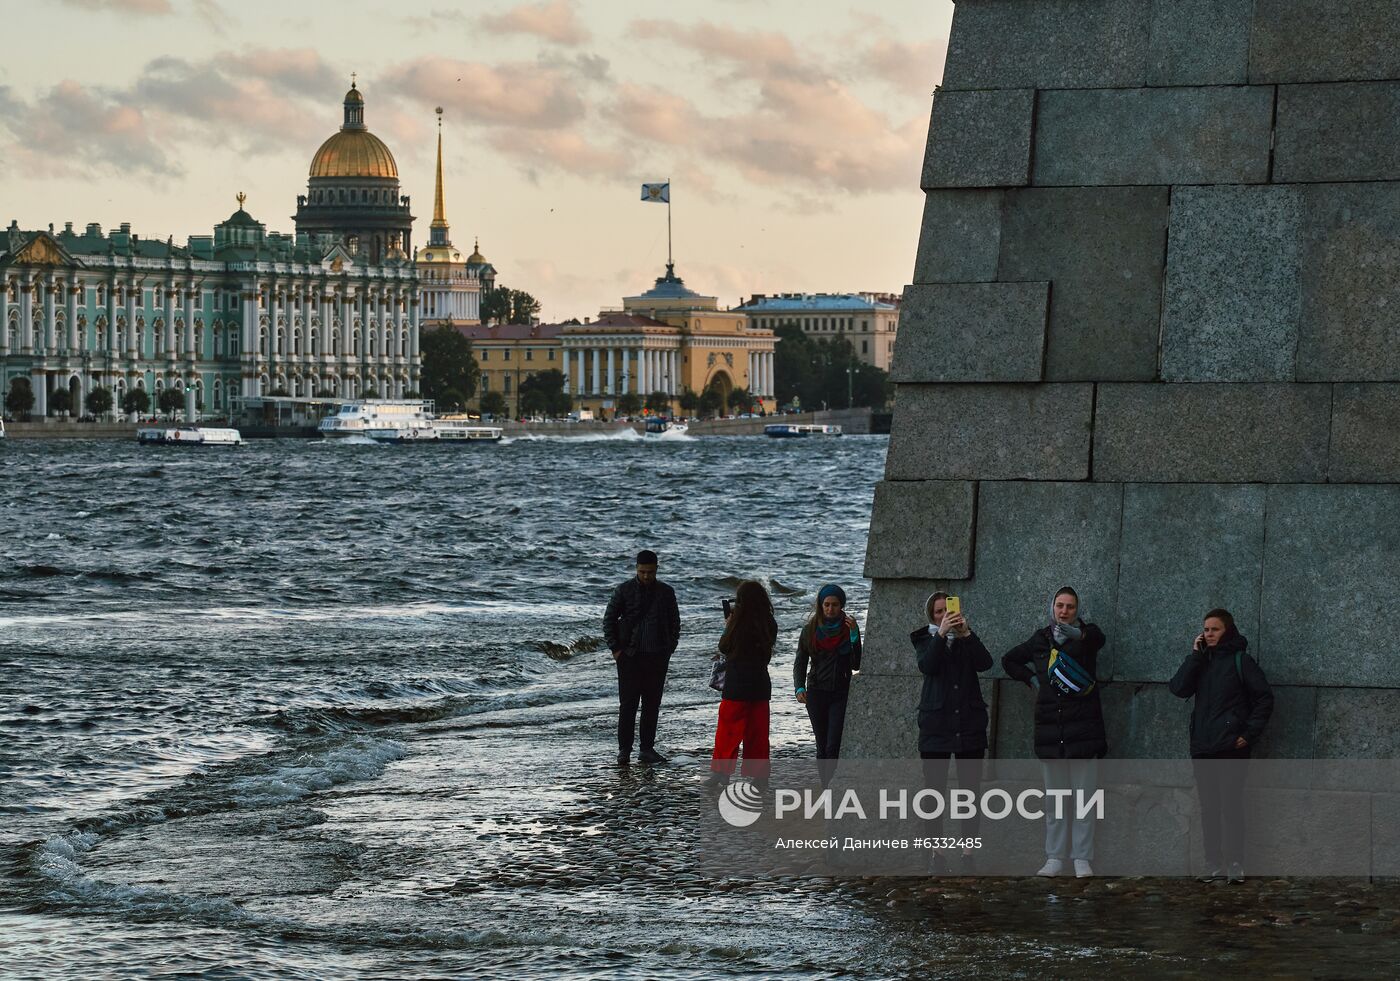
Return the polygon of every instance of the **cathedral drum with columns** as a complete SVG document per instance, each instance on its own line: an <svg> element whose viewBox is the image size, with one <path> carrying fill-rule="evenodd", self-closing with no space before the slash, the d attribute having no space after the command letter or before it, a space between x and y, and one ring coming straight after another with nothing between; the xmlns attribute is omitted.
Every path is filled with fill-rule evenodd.
<svg viewBox="0 0 1400 981"><path fill-rule="evenodd" d="M88 396L98 387L110 392L118 409L128 391L145 389L154 412L161 390L179 388L188 414L228 415L235 396L403 397L417 390L420 376L418 270L403 248L411 222L406 199L397 205L382 204L397 215L390 223L376 202L337 213L345 227L298 231L294 236L269 231L244 209L240 193L239 208L210 235L190 236L186 245L138 237L127 224L105 234L96 223L77 233L70 222L62 231L23 231L14 221L0 238L0 389L9 393L17 379L25 379L35 396L31 415L86 414ZM387 151L354 156L332 138L318 152L312 169L335 169L338 181L360 180L362 192L397 190L397 172ZM355 87L346 96L346 126L363 125L363 101ZM313 176L311 191L325 190Z"/></svg>

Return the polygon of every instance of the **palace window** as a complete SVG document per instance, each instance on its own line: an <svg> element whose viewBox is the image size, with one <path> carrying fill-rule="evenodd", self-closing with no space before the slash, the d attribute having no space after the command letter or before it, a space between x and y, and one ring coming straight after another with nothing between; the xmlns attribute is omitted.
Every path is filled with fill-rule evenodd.
<svg viewBox="0 0 1400 981"><path fill-rule="evenodd" d="M483 393L490 391L490 376L483 374L480 379L481 389Z"/></svg>
<svg viewBox="0 0 1400 981"><path fill-rule="evenodd" d="M503 360L507 362L511 360L511 352L508 348L503 353Z"/></svg>
<svg viewBox="0 0 1400 981"><path fill-rule="evenodd" d="M481 356L480 361L485 362L489 360L489 350L483 349L481 352Z"/></svg>
<svg viewBox="0 0 1400 981"><path fill-rule="evenodd" d="M862 354L868 354L868 340L862 340L861 345L861 350Z"/></svg>
<svg viewBox="0 0 1400 981"><path fill-rule="evenodd" d="M548 361L555 361L555 353L553 349L549 349L548 354Z"/></svg>
<svg viewBox="0 0 1400 981"><path fill-rule="evenodd" d="M511 394L511 377L507 374L503 379L503 394L507 395Z"/></svg>
<svg viewBox="0 0 1400 981"><path fill-rule="evenodd" d="M525 352L525 361L533 361L533 350L528 348Z"/></svg>

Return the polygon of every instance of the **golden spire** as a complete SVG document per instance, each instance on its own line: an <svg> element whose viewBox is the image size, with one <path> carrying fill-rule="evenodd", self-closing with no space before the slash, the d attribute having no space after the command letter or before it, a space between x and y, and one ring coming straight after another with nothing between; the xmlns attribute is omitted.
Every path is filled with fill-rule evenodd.
<svg viewBox="0 0 1400 981"><path fill-rule="evenodd" d="M435 197L432 227L446 227L443 180L442 153L442 120L443 108L440 106L436 108L438 132L437 149Z"/></svg>

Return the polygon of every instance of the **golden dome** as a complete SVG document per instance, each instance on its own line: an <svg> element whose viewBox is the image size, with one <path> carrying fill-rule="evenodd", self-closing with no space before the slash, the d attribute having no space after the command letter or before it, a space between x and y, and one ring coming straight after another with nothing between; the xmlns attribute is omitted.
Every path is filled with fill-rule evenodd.
<svg viewBox="0 0 1400 981"><path fill-rule="evenodd" d="M382 141L365 129L345 129L334 134L321 145L312 161L309 174L310 178L383 178L398 179L397 167L391 152Z"/></svg>

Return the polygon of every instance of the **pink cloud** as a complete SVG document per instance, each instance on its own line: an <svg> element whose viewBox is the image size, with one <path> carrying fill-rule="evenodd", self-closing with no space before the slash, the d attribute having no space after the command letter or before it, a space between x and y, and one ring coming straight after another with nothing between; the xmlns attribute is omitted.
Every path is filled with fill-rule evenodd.
<svg viewBox="0 0 1400 981"><path fill-rule="evenodd" d="M482 29L495 34L522 34L536 37L562 45L579 45L590 39L591 34L578 19L576 4L570 0L542 0L542 2L524 4L500 14L484 15L477 20Z"/></svg>
<svg viewBox="0 0 1400 981"><path fill-rule="evenodd" d="M642 39L666 39L703 56L729 62L741 77L780 74L810 75L815 70L786 36L780 34L747 32L703 22L685 25L670 21L653 19L634 21L629 32Z"/></svg>
<svg viewBox="0 0 1400 981"><path fill-rule="evenodd" d="M863 69L887 82L898 90L912 94L931 95L933 88L942 77L948 44L947 38L907 43L891 38L881 38L874 41L861 55L860 64Z"/></svg>
<svg viewBox="0 0 1400 981"><path fill-rule="evenodd" d="M30 104L6 97L6 110L0 121L13 139L3 154L18 162L21 171L65 177L102 173L132 173L163 176L177 175L181 170L167 155L151 119L142 109L86 87L74 80L63 80Z"/></svg>
<svg viewBox="0 0 1400 981"><path fill-rule="evenodd" d="M112 12L122 14L151 15L166 15L175 13L170 0L60 0L67 5L87 10Z"/></svg>
<svg viewBox="0 0 1400 981"><path fill-rule="evenodd" d="M561 128L580 120L585 114L585 105L572 78L564 71L529 63L485 64L431 56L389 69L385 76L385 83L395 91L426 106L444 105L464 117L477 122L516 128Z"/></svg>
<svg viewBox="0 0 1400 981"><path fill-rule="evenodd" d="M633 165L630 156L623 151L594 144L581 134L572 130L555 130L501 129L492 134L490 142L497 150L522 161L532 168L561 171L582 176L615 176L629 171Z"/></svg>

